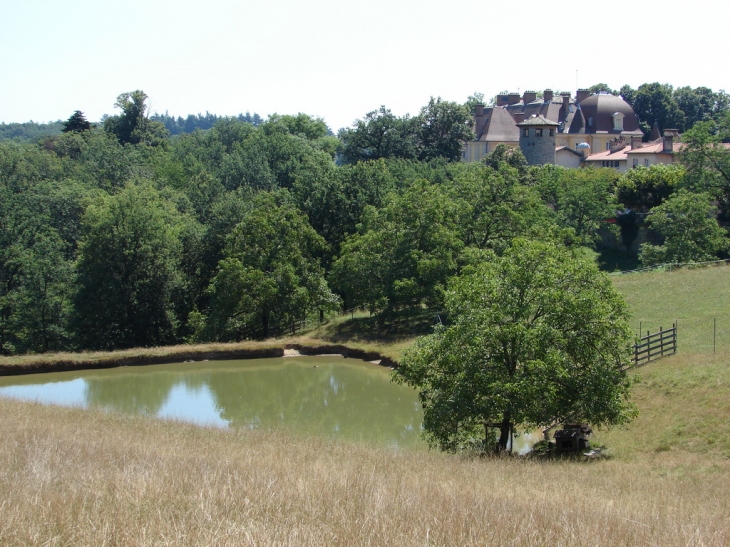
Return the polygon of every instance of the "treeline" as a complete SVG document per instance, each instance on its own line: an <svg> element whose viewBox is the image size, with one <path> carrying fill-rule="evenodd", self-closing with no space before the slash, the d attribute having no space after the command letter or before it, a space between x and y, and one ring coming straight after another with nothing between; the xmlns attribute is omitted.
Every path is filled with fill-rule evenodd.
<svg viewBox="0 0 730 547"><path fill-rule="evenodd" d="M720 141L730 135L730 115L717 122L703 122L690 132L683 165L636 169L622 176L609 169L564 169L553 166L528 167L520 151L499 147L482 165L453 162L447 134L459 143L467 134L441 133L441 142L426 137L445 117L420 116L417 146L440 142L425 159L391 156L338 164L336 157L344 143L330 134L323 120L304 115L273 116L257 126L232 118L219 119L210 130L171 137L162 122L147 117L146 95L138 90L118 96L119 113L93 128L78 111L64 123L64 133L36 144L0 143L0 351L5 354L72 349L101 349L265 337L278 333L305 318L363 305L384 318L406 308L440 308L448 279L507 250L515 238L549 240L571 248L596 247L603 229L621 230L630 240L632 223L609 223L619 211L659 211L666 244L641 250L646 261L715 257L726 249L727 238L713 215L713 203L728 207L730 160ZM434 100L428 103L444 110L460 112L457 104ZM450 117L454 130L465 123L460 117Z"/></svg>
<svg viewBox="0 0 730 547"><path fill-rule="evenodd" d="M151 120L161 122L170 133L172 135L177 135L185 133L191 133L197 130L207 130L212 128L216 123L225 117L206 112L205 115L201 114L193 115L191 114L184 118L171 116L166 112L165 114L154 114L150 116ZM265 121L257 114L245 113L232 117L239 121L257 126Z"/></svg>

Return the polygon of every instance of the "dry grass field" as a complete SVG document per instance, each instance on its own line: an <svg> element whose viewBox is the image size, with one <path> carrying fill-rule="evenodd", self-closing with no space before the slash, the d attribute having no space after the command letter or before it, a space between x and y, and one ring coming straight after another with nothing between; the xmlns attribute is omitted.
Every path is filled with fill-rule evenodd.
<svg viewBox="0 0 730 547"><path fill-rule="evenodd" d="M251 545L305 545L324 546L391 545L640 546L720 546L730 544L730 460L676 449L594 461L541 461L514 458L472 459L425 451L398 451L250 431L225 431L139 417L132 417L0 400L0 462L0 544L6 546Z"/></svg>

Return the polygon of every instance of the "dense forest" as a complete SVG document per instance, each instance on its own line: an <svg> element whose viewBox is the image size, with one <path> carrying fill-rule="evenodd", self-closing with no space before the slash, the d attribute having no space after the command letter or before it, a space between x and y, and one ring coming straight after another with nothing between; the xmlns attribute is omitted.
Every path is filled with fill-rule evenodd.
<svg viewBox="0 0 730 547"><path fill-rule="evenodd" d="M334 136L323 120L303 114L235 117L195 116L186 119L149 115L146 94L137 90L117 97L117 114L91 125L79 110L59 125L59 133L36 138L0 141L0 353L9 354L62 350L108 349L190 342L239 340L277 335L301 320L361 306L384 318L408 309L440 309L448 279L505 252L516 238L550 241L578 252L598 248L602 233L613 232L629 244L636 235L636 216L646 214L664 243L643 246L638 257L646 264L674 261L698 261L725 255L729 242L714 213L726 214L730 203L730 153L721 143L730 138L730 113L707 115L684 133L685 148L678 164L635 169L622 175L610 169L565 169L553 166L528 167L519 150L500 147L481 164L459 163L462 143L471 137L469 105L433 99L415 116L396 117L383 106Z"/></svg>

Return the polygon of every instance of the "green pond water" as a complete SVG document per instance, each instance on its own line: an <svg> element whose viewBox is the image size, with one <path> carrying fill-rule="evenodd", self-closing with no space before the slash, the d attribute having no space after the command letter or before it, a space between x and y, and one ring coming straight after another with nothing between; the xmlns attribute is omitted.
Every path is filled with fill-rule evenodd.
<svg viewBox="0 0 730 547"><path fill-rule="evenodd" d="M363 361L328 356L324 357L292 357L183 363L7 377L0 377L0 396L53 404L148 415L222 427L269 429L284 428L303 434L362 441L380 446L414 447L426 445L420 438L422 412L414 389L391 382L389 369Z"/></svg>

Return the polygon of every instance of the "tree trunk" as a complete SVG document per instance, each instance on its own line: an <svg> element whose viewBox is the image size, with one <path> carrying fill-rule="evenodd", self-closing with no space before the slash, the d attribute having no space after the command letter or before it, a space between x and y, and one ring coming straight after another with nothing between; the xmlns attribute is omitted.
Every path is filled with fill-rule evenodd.
<svg viewBox="0 0 730 547"><path fill-rule="evenodd" d="M503 415L503 419L500 428L500 435L496 449L497 452L501 452L506 450L512 429L511 416L507 410Z"/></svg>

